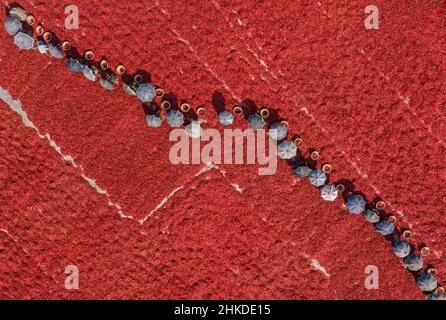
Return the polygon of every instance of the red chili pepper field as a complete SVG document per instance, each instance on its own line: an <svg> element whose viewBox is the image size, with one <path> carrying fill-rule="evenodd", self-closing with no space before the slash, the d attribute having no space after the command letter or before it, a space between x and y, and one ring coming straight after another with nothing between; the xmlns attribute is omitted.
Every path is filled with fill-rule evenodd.
<svg viewBox="0 0 446 320"><path fill-rule="evenodd" d="M280 159L276 175L258 176L256 165L172 165L169 159L169 127L148 128L141 102L119 90L108 92L97 84L69 71L63 61L31 51L19 50L2 27L0 40L0 299L13 299L415 299L425 298L412 275L402 265L402 260L394 256L390 242L378 234L363 217L349 214L340 199L333 203L324 202L309 181L295 177L286 162ZM297 133L305 140L304 155L313 147L321 153L320 163L332 164L331 182L345 180L370 201L380 198L387 202L386 212L397 216L396 226L412 230L411 244L418 248L426 244L431 250L424 263L437 268L439 284L446 282L446 11L445 1L375 1L380 17L378 31L364 28L366 1L278 1L230 0L75 1L36 0L18 2L62 40L69 40L81 53L90 48L98 59L105 56L113 68L122 62L132 74L140 69L149 72L153 83L195 107L204 104L207 110L204 127L222 128L212 105L217 96L229 109L247 99L259 106L269 106L289 123L290 136ZM80 29L66 30L64 9L69 3L79 7ZM80 290L65 290L65 267L72 264L79 268ZM379 289L365 289L366 266L379 267ZM237 116L232 127L247 128L247 121ZM7 15L1 14L2 26Z"/></svg>

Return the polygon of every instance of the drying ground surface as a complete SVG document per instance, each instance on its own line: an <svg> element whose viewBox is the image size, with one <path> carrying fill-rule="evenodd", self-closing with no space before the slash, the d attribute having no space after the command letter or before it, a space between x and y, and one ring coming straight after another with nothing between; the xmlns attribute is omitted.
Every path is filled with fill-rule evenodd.
<svg viewBox="0 0 446 320"><path fill-rule="evenodd" d="M67 70L64 63L33 51L20 51L2 28L0 38L0 298L141 298L162 299L187 298L234 299L423 299L414 279L392 252L389 241L379 236L363 218L348 214L340 201L325 204L308 182L292 176L289 166L281 161L276 175L259 177L256 166L172 165L169 160L169 128L148 129L143 109L137 100L121 92L105 92L99 85ZM380 30L365 30L364 24L366 1L154 1L108 1L102 5L82 0L71 3L79 6L80 28L72 31L64 28L64 1L38 0L19 2L62 39L70 40L80 52L92 48L98 57L105 56L113 66L122 61L132 73L140 69L150 72L153 83L194 105L208 105L207 126L220 128L212 104L223 100L228 107L247 100L274 108L290 125L290 132L303 136L306 148L316 148L322 153L321 163L330 162L334 168L330 181L347 180L370 201L379 197L387 201L387 210L398 218L397 225L413 229L413 246L428 245L433 252L426 260L438 269L440 282L445 280L446 262L445 187L446 177L445 106L446 56L445 4L441 1L374 1L380 10ZM80 290L65 290L65 266L76 265L80 272ZM364 268L370 264L379 267L379 290L366 290ZM237 118L233 127L247 128L243 118Z"/></svg>

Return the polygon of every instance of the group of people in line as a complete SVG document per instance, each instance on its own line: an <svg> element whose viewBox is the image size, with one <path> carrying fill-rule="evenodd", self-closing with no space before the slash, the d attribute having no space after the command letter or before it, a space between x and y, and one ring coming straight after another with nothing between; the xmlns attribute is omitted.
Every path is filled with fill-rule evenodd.
<svg viewBox="0 0 446 320"><path fill-rule="evenodd" d="M81 73L90 81L98 81L105 90L114 90L119 81L118 77L108 69L108 63L104 60L97 66L92 62L93 54L90 50L82 57L76 57L68 55L71 45L67 41L60 43L54 41L51 33L45 32L41 26L33 27L36 22L33 16L28 14L22 7L7 7L8 15L5 22L5 28L9 35L14 37L14 44L21 49L27 50L36 49L42 54L48 54L57 59L66 58L66 64L68 69L76 73ZM384 218L383 206L372 208L367 204L363 196L358 194L351 194L346 197L346 208L351 214L364 216L365 220L373 224L378 234L391 239L394 255L402 259L406 268L415 274L418 287L426 293L428 299L446 299L443 288L438 286L435 269L424 270L422 254L426 255L429 251L427 247L421 250L422 255L415 253L411 245L402 239L393 221ZM298 150L302 143L301 139L291 141L286 139L288 134L288 125L285 121L267 122L270 113L267 109L263 109L258 113L252 114L247 117L248 126L255 130L269 127L268 134L270 139L278 143L278 158L289 160L297 158ZM303 178L307 178L310 184L319 189L321 198L325 201L333 202L346 190L343 186L329 183L327 174L331 169L330 165L326 171L310 167L306 161L294 165L293 169L294 175ZM185 122L185 114L191 109L189 104L184 103L178 108L171 108L171 103L165 99L161 104L161 110L154 109L153 113L146 115L147 125L151 127L160 127L164 119L169 126L176 128L183 126ZM126 93L137 97L143 104L151 104L156 97L163 98L164 91L147 82L143 82L141 75L136 75L131 82L123 82L123 88ZM233 125L234 119L233 114L239 115L244 113L243 107L235 106L232 113L225 110L218 113L218 121L225 126ZM184 128L191 137L198 138L201 134L200 120L193 120ZM117 73L121 75L125 74L125 68L120 64L117 69ZM196 111L200 117L205 114L205 110L202 108Z"/></svg>

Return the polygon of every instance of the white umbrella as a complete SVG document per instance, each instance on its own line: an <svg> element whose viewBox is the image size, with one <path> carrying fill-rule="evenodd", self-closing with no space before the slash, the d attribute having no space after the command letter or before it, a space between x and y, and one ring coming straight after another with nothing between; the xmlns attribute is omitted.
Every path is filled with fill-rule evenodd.
<svg viewBox="0 0 446 320"><path fill-rule="evenodd" d="M218 114L219 122L224 125L227 126L231 125L232 124L234 120L233 115L229 112L227 111L223 111Z"/></svg>
<svg viewBox="0 0 446 320"><path fill-rule="evenodd" d="M111 91L115 89L115 87L113 83L105 79L100 79L100 81L99 82L102 87L108 91Z"/></svg>
<svg viewBox="0 0 446 320"><path fill-rule="evenodd" d="M166 117L166 120L168 124L172 127L180 127L184 122L184 115L177 109L174 109L170 110Z"/></svg>
<svg viewBox="0 0 446 320"><path fill-rule="evenodd" d="M293 171L295 176L302 177L307 177L312 171L312 169L305 165L301 165L296 167L295 167Z"/></svg>
<svg viewBox="0 0 446 320"><path fill-rule="evenodd" d="M422 291L429 292L435 290L437 287L437 280L432 275L428 274L422 274L417 280L417 284L420 288Z"/></svg>
<svg viewBox="0 0 446 320"><path fill-rule="evenodd" d="M406 242L398 240L396 240L392 242L392 245L394 253L397 257L404 258L410 254L411 249L410 245Z"/></svg>
<svg viewBox="0 0 446 320"><path fill-rule="evenodd" d="M71 58L70 57L67 61L67 66L72 72L79 73L77 72L82 72L85 66L79 62L79 60Z"/></svg>
<svg viewBox="0 0 446 320"><path fill-rule="evenodd" d="M334 185L328 184L322 187L320 191L321 197L323 199L327 201L335 201L337 198L339 194L337 189Z"/></svg>
<svg viewBox="0 0 446 320"><path fill-rule="evenodd" d="M33 37L26 33L22 32L19 32L15 35L14 40L14 44L21 49L29 50L33 48L34 47L34 43L35 41Z"/></svg>
<svg viewBox="0 0 446 320"><path fill-rule="evenodd" d="M327 179L327 177L325 173L321 170L317 169L313 169L315 170L312 170L308 177L309 178L309 182L316 187L319 187L324 185Z"/></svg>
<svg viewBox="0 0 446 320"><path fill-rule="evenodd" d="M48 45L48 50L49 52L54 58L61 59L65 56L58 46L51 44Z"/></svg>
<svg viewBox="0 0 446 320"><path fill-rule="evenodd" d="M265 124L263 117L258 114L254 114L249 116L248 121L250 128L255 129L263 129L263 128Z"/></svg>
<svg viewBox="0 0 446 320"><path fill-rule="evenodd" d="M384 220L376 224L375 227L376 230L380 235L385 236L389 235L393 233L395 229L395 225L393 223Z"/></svg>
<svg viewBox="0 0 446 320"><path fill-rule="evenodd" d="M86 78L91 81L96 81L97 78L96 75L92 69L88 66L84 66L83 71L83 73Z"/></svg>
<svg viewBox="0 0 446 320"><path fill-rule="evenodd" d="M136 91L136 94L139 99L143 102L152 102L152 101L156 95L156 88L152 85L148 83L143 83L139 85Z"/></svg>
<svg viewBox="0 0 446 320"><path fill-rule="evenodd" d="M411 254L404 259L404 264L409 270L413 271L417 271L423 268L423 260L421 256L417 254Z"/></svg>
<svg viewBox="0 0 446 320"><path fill-rule="evenodd" d="M5 29L8 33L9 35L14 36L22 29L22 24L17 18L13 17L8 17L5 22Z"/></svg>
<svg viewBox="0 0 446 320"><path fill-rule="evenodd" d="M28 14L23 8L19 7L13 7L8 13L9 16L14 17L23 22L24 21L25 21L28 15Z"/></svg>
<svg viewBox="0 0 446 320"><path fill-rule="evenodd" d="M297 146L291 141L286 140L282 142L281 142L278 147L278 156L282 159L291 159L297 155Z"/></svg>
<svg viewBox="0 0 446 320"><path fill-rule="evenodd" d="M160 127L162 123L162 120L160 116L158 115L147 115L146 118L147 125L150 127Z"/></svg>
<svg viewBox="0 0 446 320"><path fill-rule="evenodd" d="M271 140L272 139L278 141L282 140L283 139L287 136L288 131L287 126L279 122L272 124L269 130L268 134Z"/></svg>
<svg viewBox="0 0 446 320"><path fill-rule="evenodd" d="M200 121L194 120L192 122L186 126L185 131L187 135L193 138L198 138L202 135L203 131L202 127L201 129Z"/></svg>
<svg viewBox="0 0 446 320"><path fill-rule="evenodd" d="M42 54L46 54L47 53L49 49L47 45L44 41L38 41L37 44L38 51Z"/></svg>

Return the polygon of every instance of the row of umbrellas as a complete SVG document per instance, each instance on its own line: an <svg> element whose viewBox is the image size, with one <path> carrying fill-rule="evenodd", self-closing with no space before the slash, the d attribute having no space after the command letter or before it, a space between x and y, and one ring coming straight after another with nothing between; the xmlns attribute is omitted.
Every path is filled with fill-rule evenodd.
<svg viewBox="0 0 446 320"><path fill-rule="evenodd" d="M397 257L403 258L403 262L407 269L413 272L418 272L417 284L423 291L428 292L435 290L437 286L437 281L434 276L423 271L423 260L421 256L415 253L411 253L412 249L409 243L402 241L396 233L395 225L391 222L386 220L381 220L376 211L368 209L364 197L356 193L347 198L346 207L349 212L356 215L363 214L366 220L374 225L376 230L380 235L393 237L392 245L394 253ZM14 36L14 44L21 49L26 50L33 49L37 43L37 48L41 54L49 54L55 58L62 59L64 54L59 45L36 40L31 31L27 30L25 22L26 18L26 12L19 8L10 11L5 23L5 28L9 35ZM328 179L327 174L319 169L311 169L305 164L300 164L293 169L294 175L301 177L307 177L311 185L319 188L321 198L326 201L335 201L339 196L339 192L335 185L327 183ZM271 123L268 133L270 139L274 141L281 141L278 145L278 157L282 159L293 159L297 154L297 147L295 143L285 139L288 133L288 128L283 122ZM156 89L151 83L136 83L128 84L124 83L123 88L125 92L136 97L144 103L151 103L156 96ZM98 77L98 69L76 58L68 58L66 62L67 68L75 73L82 73L89 81L96 81ZM185 121L183 113L178 109L171 109L165 117L168 125L174 128L181 127ZM185 128L186 133L193 138L199 138L202 134L201 121L193 120ZM248 116L249 127L255 130L262 129L267 125L264 118L258 114ZM114 90L117 77L113 74L99 80L101 86L108 90ZM234 120L233 114L227 111L223 111L218 114L218 122L226 126L232 125ZM163 118L158 114L151 114L146 116L147 125L151 127L161 127ZM444 298L444 294L429 296L433 298Z"/></svg>
<svg viewBox="0 0 446 320"><path fill-rule="evenodd" d="M436 289L438 284L435 276L423 271L423 260L420 254L412 253L412 248L409 243L402 241L396 233L396 229L394 223L386 220L381 220L376 211L370 209L366 209L367 205L363 195L353 194L346 199L346 207L349 212L356 215L363 214L366 220L374 225L376 230L381 236L393 236L392 246L395 256L402 258L405 266L410 271L418 273L417 284L422 291L430 292ZM338 189L333 184L326 184L327 180L327 174L321 170L309 168L305 163L294 167L294 175L301 177L308 177L310 184L320 189L320 195L323 200L328 201L335 201L339 195ZM435 295L430 295L429 298L446 298L442 293Z"/></svg>

